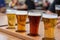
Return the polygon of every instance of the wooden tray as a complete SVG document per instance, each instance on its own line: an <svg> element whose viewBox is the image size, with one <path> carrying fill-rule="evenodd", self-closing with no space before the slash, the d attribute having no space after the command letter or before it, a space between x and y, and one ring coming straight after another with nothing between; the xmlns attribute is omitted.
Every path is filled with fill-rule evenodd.
<svg viewBox="0 0 60 40"><path fill-rule="evenodd" d="M42 40L42 35L40 34L40 36L34 36L36 37L26 35L29 33L29 24L26 24L27 30L26 32L16 32L15 29L6 29L7 25L6 27L0 27L0 31L5 33L16 37L21 39L28 40ZM40 31L38 32L40 33Z"/></svg>

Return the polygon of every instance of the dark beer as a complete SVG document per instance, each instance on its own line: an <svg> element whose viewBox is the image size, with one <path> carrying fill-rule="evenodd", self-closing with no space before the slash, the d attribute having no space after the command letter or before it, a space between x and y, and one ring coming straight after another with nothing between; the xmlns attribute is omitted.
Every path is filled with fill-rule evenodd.
<svg viewBox="0 0 60 40"><path fill-rule="evenodd" d="M29 16L30 28L30 34L28 35L34 36L38 36L39 25L41 17L41 14L37 13L29 13L28 18Z"/></svg>
<svg viewBox="0 0 60 40"><path fill-rule="evenodd" d="M54 40L54 33L55 27L57 20L57 15L53 14L43 14L43 18L44 26L44 36L43 40Z"/></svg>

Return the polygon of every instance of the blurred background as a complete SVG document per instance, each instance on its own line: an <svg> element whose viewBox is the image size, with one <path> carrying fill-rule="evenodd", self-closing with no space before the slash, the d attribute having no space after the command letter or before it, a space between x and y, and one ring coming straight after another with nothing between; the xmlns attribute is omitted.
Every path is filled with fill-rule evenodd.
<svg viewBox="0 0 60 40"><path fill-rule="evenodd" d="M36 8L37 9L41 9L42 7L43 1L45 0L34 0L35 4L37 5ZM11 0L7 0L9 1L5 0L8 8L9 4L10 1L11 3ZM20 3L24 3L26 1L24 0L19 0Z"/></svg>

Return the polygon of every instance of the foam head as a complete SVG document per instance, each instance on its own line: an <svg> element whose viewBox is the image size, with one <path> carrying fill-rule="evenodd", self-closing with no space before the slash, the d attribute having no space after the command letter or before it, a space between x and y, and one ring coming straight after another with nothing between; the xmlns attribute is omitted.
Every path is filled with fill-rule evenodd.
<svg viewBox="0 0 60 40"><path fill-rule="evenodd" d="M18 11L17 10L16 15L27 15L27 11Z"/></svg>
<svg viewBox="0 0 60 40"><path fill-rule="evenodd" d="M57 18L59 16L56 14L43 14L42 17L45 18Z"/></svg>
<svg viewBox="0 0 60 40"><path fill-rule="evenodd" d="M31 16L40 16L43 15L39 12L29 12L28 15Z"/></svg>
<svg viewBox="0 0 60 40"><path fill-rule="evenodd" d="M16 14L16 10L11 9L7 9L6 12L6 14Z"/></svg>

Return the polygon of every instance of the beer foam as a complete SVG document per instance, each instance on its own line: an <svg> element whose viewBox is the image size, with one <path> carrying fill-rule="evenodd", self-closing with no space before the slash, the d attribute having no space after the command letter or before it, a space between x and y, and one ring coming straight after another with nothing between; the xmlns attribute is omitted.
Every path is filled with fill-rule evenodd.
<svg viewBox="0 0 60 40"><path fill-rule="evenodd" d="M16 15L27 15L27 11L18 11L17 10Z"/></svg>
<svg viewBox="0 0 60 40"><path fill-rule="evenodd" d="M6 14L16 14L16 10L11 9L7 9L6 12Z"/></svg>
<svg viewBox="0 0 60 40"><path fill-rule="evenodd" d="M41 13L39 12L29 12L28 15L31 16L41 16Z"/></svg>
<svg viewBox="0 0 60 40"><path fill-rule="evenodd" d="M57 10L60 10L60 5L55 5L55 9Z"/></svg>
<svg viewBox="0 0 60 40"><path fill-rule="evenodd" d="M45 18L57 18L59 16L56 14L43 14L42 17Z"/></svg>

